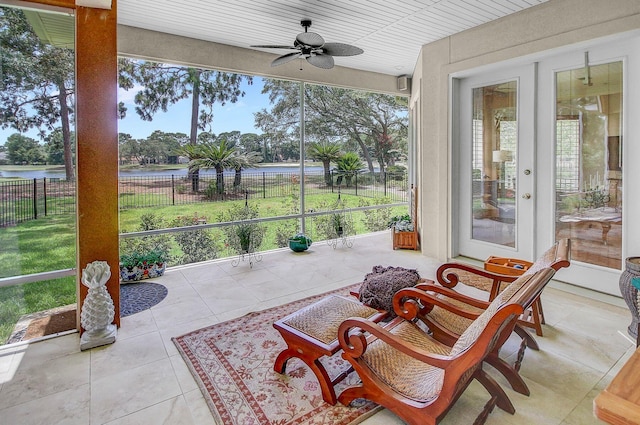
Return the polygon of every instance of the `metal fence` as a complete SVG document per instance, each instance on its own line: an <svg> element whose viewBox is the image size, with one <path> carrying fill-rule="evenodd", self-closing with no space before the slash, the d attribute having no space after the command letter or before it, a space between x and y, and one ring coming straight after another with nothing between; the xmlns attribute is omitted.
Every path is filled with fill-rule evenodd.
<svg viewBox="0 0 640 425"><path fill-rule="evenodd" d="M179 205L240 199L276 198L290 195L300 188L300 173L292 172L242 172L239 178L233 173L224 173L220 182L215 173L201 173L195 178L179 175L132 176L119 178L119 209L128 209ZM0 182L0 228L44 216L75 213L75 183L60 179L44 178L38 179ZM348 176L333 172L328 177L321 172L304 173L306 195L313 195L338 192L371 198L382 197L388 198L390 202L406 202L408 198L408 190L406 174L378 173L359 173Z"/></svg>
<svg viewBox="0 0 640 425"><path fill-rule="evenodd" d="M55 178L45 178L41 179L17 180L5 182L0 182L0 227L4 227L40 217L50 215L69 214L75 212L75 183Z"/></svg>

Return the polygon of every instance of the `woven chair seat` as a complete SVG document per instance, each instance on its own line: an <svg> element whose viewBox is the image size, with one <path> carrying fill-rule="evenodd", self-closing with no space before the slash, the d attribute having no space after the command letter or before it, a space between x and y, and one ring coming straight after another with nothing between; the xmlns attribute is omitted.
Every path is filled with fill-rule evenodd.
<svg viewBox="0 0 640 425"><path fill-rule="evenodd" d="M337 295L333 295L325 298L304 309L297 312L288 317L284 322L288 326L306 334L315 339L327 345L337 341L337 333L339 325L347 318L354 317L370 318L380 312L370 307L364 305L354 299L348 299Z"/></svg>
<svg viewBox="0 0 640 425"><path fill-rule="evenodd" d="M427 364L403 353L381 340L374 340L368 347L362 358L376 375L390 387L407 398L422 402L427 402L436 398L441 391L444 378L443 370ZM403 321L389 331L401 339L434 354L449 355L451 348L437 341L430 337L414 323Z"/></svg>

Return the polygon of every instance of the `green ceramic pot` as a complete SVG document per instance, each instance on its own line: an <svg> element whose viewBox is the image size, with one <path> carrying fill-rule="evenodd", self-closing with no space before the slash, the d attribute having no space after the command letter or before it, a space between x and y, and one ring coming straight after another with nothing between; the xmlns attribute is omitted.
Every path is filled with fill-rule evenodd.
<svg viewBox="0 0 640 425"><path fill-rule="evenodd" d="M312 240L303 234L298 234L293 237L289 239L289 246L292 251L297 252L302 252L308 249L312 244Z"/></svg>

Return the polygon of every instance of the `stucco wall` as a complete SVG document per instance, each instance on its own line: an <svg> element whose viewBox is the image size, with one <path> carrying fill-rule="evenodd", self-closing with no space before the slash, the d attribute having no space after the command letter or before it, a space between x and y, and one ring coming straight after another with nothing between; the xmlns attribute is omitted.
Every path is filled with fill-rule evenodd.
<svg viewBox="0 0 640 425"><path fill-rule="evenodd" d="M458 72L503 61L545 52L594 39L640 29L640 2L636 0L551 0L543 4L424 46L413 79L423 83L414 85L412 95L420 98L422 113L419 140L421 178L419 182L421 199L421 236L423 254L445 260L450 257L454 242L451 237L451 206L452 192L451 153L449 75Z"/></svg>

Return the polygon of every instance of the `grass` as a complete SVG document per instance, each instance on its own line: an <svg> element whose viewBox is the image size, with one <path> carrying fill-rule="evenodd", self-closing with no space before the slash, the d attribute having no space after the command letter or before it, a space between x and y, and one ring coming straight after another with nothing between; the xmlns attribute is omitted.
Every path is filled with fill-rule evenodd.
<svg viewBox="0 0 640 425"><path fill-rule="evenodd" d="M0 278L75 267L75 214L44 217L21 223L13 227L0 228ZM0 344L9 337L18 319L23 315L69 304L76 303L76 290L75 277L63 278L0 288ZM137 231L142 215L151 212L169 222L178 216L195 216L204 217L208 223L217 222L220 215L233 203L243 204L243 201L211 202L185 205L125 210L120 212L120 233ZM290 204L297 202L288 196L281 198L250 200L250 205L258 205L261 218L291 214ZM305 199L305 209L318 211L326 209L338 199L336 194L309 195ZM283 226L284 221L264 223L266 230L260 250L267 250L277 248L277 228ZM211 233L218 244L218 258L236 255L224 242L225 238L222 229L211 229ZM356 235L369 231L364 224L364 212L354 212L352 216ZM344 194L341 198L346 208L357 207L363 198ZM312 218L307 218L307 233L315 241L323 239L322 235L316 235ZM297 230L297 220L286 220L292 236ZM390 210L390 216L405 213L406 207L395 207ZM173 255L180 255L180 250L171 237Z"/></svg>

